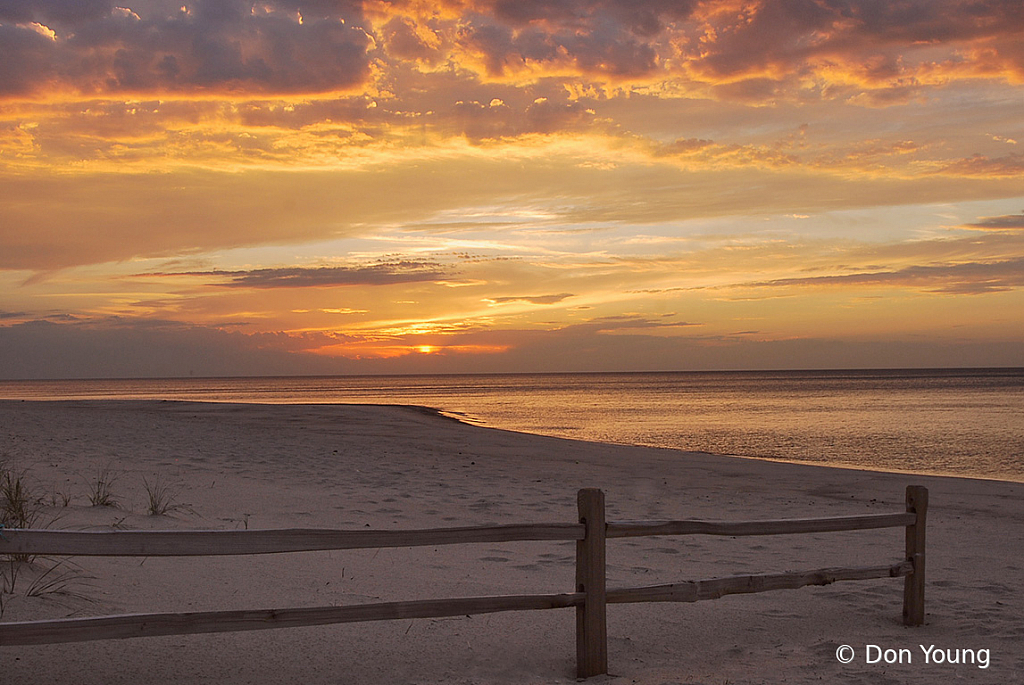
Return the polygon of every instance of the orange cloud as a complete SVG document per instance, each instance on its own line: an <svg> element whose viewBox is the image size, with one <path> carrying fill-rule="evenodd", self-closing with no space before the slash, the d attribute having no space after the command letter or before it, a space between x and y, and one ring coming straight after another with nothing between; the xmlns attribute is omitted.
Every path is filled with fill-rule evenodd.
<svg viewBox="0 0 1024 685"><path fill-rule="evenodd" d="M307 5L289 0L268 0L256 6L231 0L149 3L137 12L104 0L84 4L73 0L55 0L45 3L9 3L0 8L0 54L6 67L0 76L0 97L38 98L54 92L89 97L192 95L238 97L308 96L343 92L405 99L407 92L394 86L412 72L439 73L450 65L470 79L528 85L559 78L575 89L580 78L616 88L651 87L670 81L683 92L756 102L813 96L850 98L865 94L876 103L911 97L923 89L966 78L1024 79L1023 31L1017 0L927 0L890 4L857 1L835 6L806 0L763 0L740 4L728 1L622 0L485 0L432 3L356 1Z"/></svg>
<svg viewBox="0 0 1024 685"><path fill-rule="evenodd" d="M968 158L958 160L942 167L938 173L960 176L1021 178L1024 173L1024 153L1010 153L1010 154L995 158L980 154L976 154Z"/></svg>

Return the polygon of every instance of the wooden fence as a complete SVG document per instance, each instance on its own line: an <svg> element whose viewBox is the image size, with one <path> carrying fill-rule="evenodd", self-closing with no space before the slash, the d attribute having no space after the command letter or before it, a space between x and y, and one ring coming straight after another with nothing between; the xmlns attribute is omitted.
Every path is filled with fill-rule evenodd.
<svg viewBox="0 0 1024 685"><path fill-rule="evenodd" d="M557 594L477 597L378 603L349 606L123 615L38 621L0 623L0 646L33 645L135 637L223 632L381 620L445 617L499 612L576 607L577 676L584 678L607 672L606 604L646 602L691 602L729 595L828 584L837 581L905 577L903 619L906 625L921 625L924 619L925 531L928 495L925 487L909 486L906 492L906 512L824 518L729 522L692 520L605 522L604 492L589 488L578 492L579 522L393 531L357 531L306 529L225 531L119 531L79 532L4 528L0 543L0 555L165 556L244 555L307 551L546 540L576 541L576 591ZM737 536L791 534L891 528L906 527L906 556L894 564L853 568L830 568L799 572L737 576L642 587L606 589L606 539L661 535L704 535Z"/></svg>

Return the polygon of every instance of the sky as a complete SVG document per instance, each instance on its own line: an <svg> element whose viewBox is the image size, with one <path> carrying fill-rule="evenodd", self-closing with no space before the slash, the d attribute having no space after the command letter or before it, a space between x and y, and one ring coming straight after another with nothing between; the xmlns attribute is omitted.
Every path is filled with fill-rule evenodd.
<svg viewBox="0 0 1024 685"><path fill-rule="evenodd" d="M0 0L0 378L140 377L241 375L1024 366L1024 9L1019 0L266 0Z"/></svg>

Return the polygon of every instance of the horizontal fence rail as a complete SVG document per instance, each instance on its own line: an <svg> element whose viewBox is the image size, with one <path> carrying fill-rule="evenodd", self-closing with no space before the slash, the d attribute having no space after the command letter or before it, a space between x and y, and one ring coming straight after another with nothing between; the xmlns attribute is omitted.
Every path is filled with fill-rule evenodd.
<svg viewBox="0 0 1024 685"><path fill-rule="evenodd" d="M874 515L730 522L694 520L605 522L604 493L593 488L578 492L579 522L386 531L357 531L306 529L223 531L66 531L3 529L0 539L0 555L159 556L241 555L350 549L522 541L576 541L576 588L572 593L417 600L344 606L125 615L37 621L0 623L0 646L34 645L136 637L242 631L369 621L443 617L513 611L575 608L577 616L577 676L584 678L607 672L606 604L651 602L693 602L726 596L887 577L904 577L903 621L908 625L922 625L924 618L925 531L928 494L924 487L909 486L906 495L906 512ZM832 568L772 574L742 575L643 587L606 589L606 539L611 538L693 534L735 536L816 533L906 527L905 559L891 565L851 568Z"/></svg>
<svg viewBox="0 0 1024 685"><path fill-rule="evenodd" d="M348 606L150 614L139 614L26 622L7 625L0 623L0 645L24 645L81 642L94 640L259 630L371 621L445 617L514 611L537 610L572 607L584 601L582 592L561 594L482 597L378 603Z"/></svg>
<svg viewBox="0 0 1024 685"><path fill-rule="evenodd" d="M525 524L511 525L386 531L307 529L177 531L102 531L4 530L8 543L0 543L0 553L12 554L98 556L192 556L248 555L353 549L406 547L494 542L579 540L585 536L585 527L580 524Z"/></svg>
<svg viewBox="0 0 1024 685"><path fill-rule="evenodd" d="M787 519L756 521L726 522L697 520L659 521L635 521L609 522L607 526L607 537L612 538L667 535L688 535L751 536L851 531L909 526L916 522L916 513L896 513L892 514L846 516L842 517Z"/></svg>
<svg viewBox="0 0 1024 685"><path fill-rule="evenodd" d="M888 566L849 568L834 568L774 574L742 575L714 579L693 581L636 588L608 590L606 603L672 602L693 602L720 598L726 595L756 593L784 589L797 589L801 587L828 585L838 581L863 580L892 577L904 577L914 573L914 567L910 561Z"/></svg>
<svg viewBox="0 0 1024 685"><path fill-rule="evenodd" d="M371 621L445 617L574 607L583 604L585 592L540 595L499 596L378 603L344 606L172 613L134 614L0 624L0 645L10 646L80 642L110 639L260 630ZM850 569L839 568L777 574L744 575L635 588L610 589L606 594L606 603L678 602L683 603L717 599L727 595L753 593L815 585L827 585L838 581L907 576L914 571L912 562L902 562L896 565Z"/></svg>

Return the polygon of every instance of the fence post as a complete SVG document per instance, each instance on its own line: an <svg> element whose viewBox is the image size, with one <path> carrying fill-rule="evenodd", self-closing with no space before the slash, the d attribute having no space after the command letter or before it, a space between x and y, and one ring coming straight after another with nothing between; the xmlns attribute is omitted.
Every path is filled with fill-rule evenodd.
<svg viewBox="0 0 1024 685"><path fill-rule="evenodd" d="M922 486L908 486L906 490L906 510L917 514L915 523L906 527L906 558L914 564L914 572L905 578L903 617L903 624L909 626L915 626L924 624L925 558L925 540L928 499L928 489Z"/></svg>
<svg viewBox="0 0 1024 685"><path fill-rule="evenodd" d="M586 527L585 539L577 541L576 552L576 591L585 593L584 603L576 608L577 678L584 678L607 673L606 581L606 533L604 493L599 489L580 489L578 493L578 505L579 519Z"/></svg>

